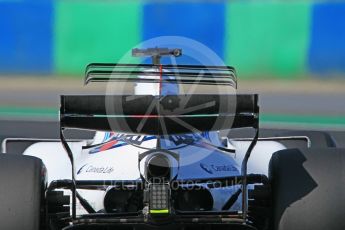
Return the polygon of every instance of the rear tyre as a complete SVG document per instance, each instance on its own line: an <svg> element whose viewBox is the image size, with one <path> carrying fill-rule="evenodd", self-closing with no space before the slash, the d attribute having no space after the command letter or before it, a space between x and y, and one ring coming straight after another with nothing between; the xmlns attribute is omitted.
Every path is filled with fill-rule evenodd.
<svg viewBox="0 0 345 230"><path fill-rule="evenodd" d="M345 215L345 149L329 148L311 148L307 149L288 149L279 151L273 154L270 164L269 173L272 188L273 204L273 229L278 230L303 230L307 229L320 230L328 229L337 230L341 230L345 229L345 223L343 219Z"/></svg>
<svg viewBox="0 0 345 230"><path fill-rule="evenodd" d="M43 198L45 182L45 169L41 160L35 157L9 154L0 154L0 217L1 229L22 230L22 229L29 230L39 230L45 220L43 215L44 211Z"/></svg>

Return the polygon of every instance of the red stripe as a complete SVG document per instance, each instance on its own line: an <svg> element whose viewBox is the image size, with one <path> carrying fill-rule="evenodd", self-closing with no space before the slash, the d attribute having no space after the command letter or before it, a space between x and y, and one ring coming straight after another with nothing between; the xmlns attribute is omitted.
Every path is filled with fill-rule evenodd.
<svg viewBox="0 0 345 230"><path fill-rule="evenodd" d="M160 65L160 80L159 91L159 95L161 95L162 89L162 65Z"/></svg>
<svg viewBox="0 0 345 230"><path fill-rule="evenodd" d="M119 141L115 140L113 141L111 141L103 145L100 149L100 151L104 151L109 149Z"/></svg>

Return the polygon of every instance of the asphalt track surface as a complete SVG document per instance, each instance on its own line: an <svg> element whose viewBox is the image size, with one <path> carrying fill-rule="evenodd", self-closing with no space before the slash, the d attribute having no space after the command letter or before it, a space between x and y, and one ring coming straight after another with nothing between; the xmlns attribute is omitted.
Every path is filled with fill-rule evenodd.
<svg viewBox="0 0 345 230"><path fill-rule="evenodd" d="M313 115L328 116L345 116L345 80L331 81L312 80L280 81L275 80L249 81L238 81L238 93L258 93L261 110L263 114ZM59 104L59 95L64 94L104 94L107 89L106 85L102 83L95 83L90 85L84 86L81 78L29 78L8 78L0 77L0 113L4 108L15 107L46 108L58 108ZM133 93L133 88L130 84L120 85L113 93L125 93L129 94ZM207 92L214 93L216 92L209 87L205 89L200 89L203 93ZM194 93L200 93L197 89Z"/></svg>

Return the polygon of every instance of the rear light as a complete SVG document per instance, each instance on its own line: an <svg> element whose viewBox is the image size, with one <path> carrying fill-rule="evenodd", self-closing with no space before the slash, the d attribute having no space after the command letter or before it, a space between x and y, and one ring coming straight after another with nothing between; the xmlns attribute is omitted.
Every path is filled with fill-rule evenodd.
<svg viewBox="0 0 345 230"><path fill-rule="evenodd" d="M150 214L155 214L160 215L169 214L170 212L170 186L168 183L162 184L157 184L151 183L153 184L149 184L149 192L150 196L149 205L149 210Z"/></svg>

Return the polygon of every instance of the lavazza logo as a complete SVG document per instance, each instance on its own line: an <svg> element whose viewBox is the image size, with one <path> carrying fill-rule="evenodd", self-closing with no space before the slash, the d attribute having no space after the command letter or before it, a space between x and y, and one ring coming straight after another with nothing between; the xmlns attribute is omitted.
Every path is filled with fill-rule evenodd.
<svg viewBox="0 0 345 230"><path fill-rule="evenodd" d="M89 164L85 164L79 169L77 173L78 175L82 173L92 173L105 174L109 174L113 172L114 170L114 168L110 166L105 166L97 167Z"/></svg>

